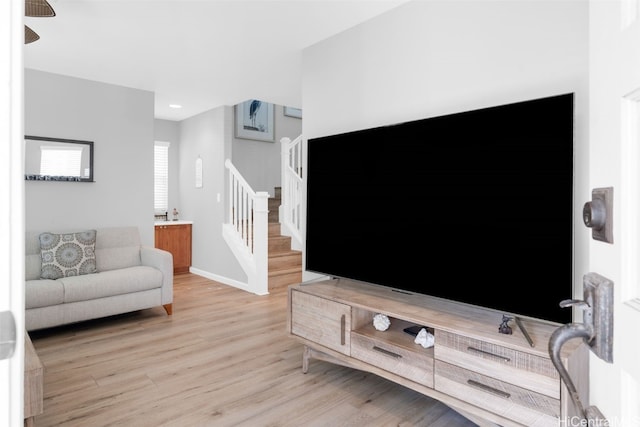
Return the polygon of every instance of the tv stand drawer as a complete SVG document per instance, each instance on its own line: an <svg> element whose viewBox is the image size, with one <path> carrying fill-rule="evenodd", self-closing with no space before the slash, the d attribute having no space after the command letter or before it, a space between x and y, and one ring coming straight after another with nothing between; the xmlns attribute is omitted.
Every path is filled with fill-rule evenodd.
<svg viewBox="0 0 640 427"><path fill-rule="evenodd" d="M514 378L525 380L528 388L535 392L544 394L555 399L560 399L560 381L559 376L550 359L500 346L483 341L436 329L436 337L435 358L503 381L510 381Z"/></svg>
<svg viewBox="0 0 640 427"><path fill-rule="evenodd" d="M425 351L420 345L416 346L423 351L414 351L394 345L388 341L382 340L352 332L351 339L351 357L358 359L375 366L428 387L433 388L433 370L434 362L432 354ZM407 341L411 337L407 334Z"/></svg>
<svg viewBox="0 0 640 427"><path fill-rule="evenodd" d="M524 388L477 373L436 359L435 364L435 389L439 391L518 422L529 427L557 425L560 415L560 401Z"/></svg>

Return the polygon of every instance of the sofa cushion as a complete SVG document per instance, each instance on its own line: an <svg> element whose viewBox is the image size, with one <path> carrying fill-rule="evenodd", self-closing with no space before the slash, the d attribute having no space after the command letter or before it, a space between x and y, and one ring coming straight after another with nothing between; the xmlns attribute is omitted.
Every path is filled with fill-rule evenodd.
<svg viewBox="0 0 640 427"><path fill-rule="evenodd" d="M64 300L64 288L62 283L58 280L38 279L34 280L29 280L25 281L25 303L26 309L62 304Z"/></svg>
<svg viewBox="0 0 640 427"><path fill-rule="evenodd" d="M40 278L42 262L40 253L36 254L25 254L25 280L35 280Z"/></svg>
<svg viewBox="0 0 640 427"><path fill-rule="evenodd" d="M137 227L114 227L110 228L102 228L97 231L96 251L97 267L98 271L113 270L141 265L140 250L141 245L139 231Z"/></svg>
<svg viewBox="0 0 640 427"><path fill-rule="evenodd" d="M41 279L58 279L62 277L75 276L96 273L96 259L95 254L96 234L96 230L88 230L81 232L60 234L48 232L42 233L39 237L42 261L41 274Z"/></svg>
<svg viewBox="0 0 640 427"><path fill-rule="evenodd" d="M110 248L100 249L96 249L96 258L98 271L102 272L110 270L114 270L136 266L141 266L140 255L140 246L128 247Z"/></svg>
<svg viewBox="0 0 640 427"><path fill-rule="evenodd" d="M79 276L62 278L58 280L64 285L64 303L68 303L136 292L162 287L163 277L161 272L154 268L146 266L136 266L117 270L103 271L94 274Z"/></svg>

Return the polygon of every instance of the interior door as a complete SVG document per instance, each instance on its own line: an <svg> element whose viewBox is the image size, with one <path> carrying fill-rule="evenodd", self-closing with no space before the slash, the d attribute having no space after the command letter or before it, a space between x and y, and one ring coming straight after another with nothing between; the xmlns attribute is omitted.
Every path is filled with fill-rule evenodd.
<svg viewBox="0 0 640 427"><path fill-rule="evenodd" d="M614 311L613 364L606 363L592 355L590 362L590 403L597 406L613 426L640 426L640 343L638 332L640 324L640 0L590 0L590 63L589 120L590 124L589 177L591 188L614 186L613 244L590 240L589 269L614 281Z"/></svg>
<svg viewBox="0 0 640 427"><path fill-rule="evenodd" d="M0 425L17 426L23 425L24 331L24 259L23 192L24 178L22 172L23 115L22 102L23 69L22 52L24 40L24 29L23 25L24 3L20 0L0 1L0 252L0 312L10 312L13 316L16 326L16 347L12 356L7 359L0 360ZM8 327L4 322L1 326L4 337Z"/></svg>

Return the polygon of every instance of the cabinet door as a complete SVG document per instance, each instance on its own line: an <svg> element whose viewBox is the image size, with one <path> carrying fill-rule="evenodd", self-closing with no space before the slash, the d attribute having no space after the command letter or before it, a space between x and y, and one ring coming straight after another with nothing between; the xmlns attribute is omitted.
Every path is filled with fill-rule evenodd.
<svg viewBox="0 0 640 427"><path fill-rule="evenodd" d="M350 355L351 306L339 303L323 298L292 290L291 295L291 333L346 355Z"/></svg>
<svg viewBox="0 0 640 427"><path fill-rule="evenodd" d="M191 224L181 224L179 225L155 226L155 247L171 252L173 256L174 272L177 273L188 272L191 265L191 243L192 239Z"/></svg>

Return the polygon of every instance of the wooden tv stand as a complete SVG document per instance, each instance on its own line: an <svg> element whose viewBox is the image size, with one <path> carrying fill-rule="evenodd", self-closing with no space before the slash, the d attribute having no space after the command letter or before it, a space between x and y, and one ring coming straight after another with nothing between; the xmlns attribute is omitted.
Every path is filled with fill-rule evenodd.
<svg viewBox="0 0 640 427"><path fill-rule="evenodd" d="M521 320L534 343L533 348L512 321L513 335L498 333L503 313L497 311L422 295L400 292L384 287L342 279L289 286L288 293L288 332L304 344L303 372L307 371L311 359L326 361L373 373L443 402L481 426L517 426L522 427L563 426L577 412L548 355L548 340L557 325L526 319ZM573 340L563 347L562 358L583 398L587 402L588 350L581 340ZM404 328L413 325L426 326L434 329L435 345L426 349L414 342L414 337L404 332ZM385 332L373 328L373 317L379 313L388 316L392 324Z"/></svg>

